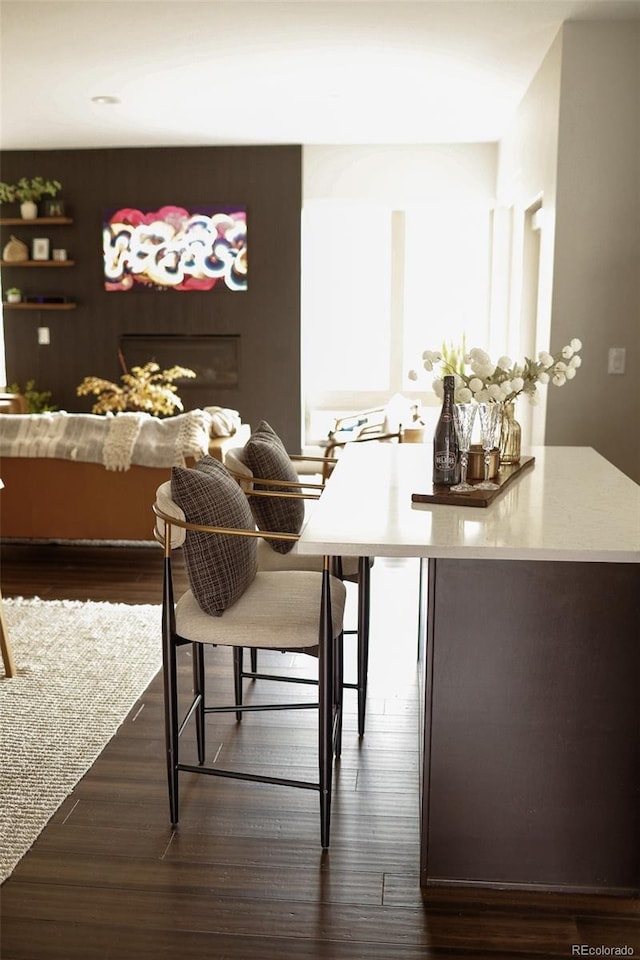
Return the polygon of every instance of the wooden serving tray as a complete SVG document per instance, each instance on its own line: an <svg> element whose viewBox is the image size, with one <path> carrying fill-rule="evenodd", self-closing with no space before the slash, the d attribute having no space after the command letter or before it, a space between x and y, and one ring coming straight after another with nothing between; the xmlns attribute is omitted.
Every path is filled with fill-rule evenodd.
<svg viewBox="0 0 640 960"><path fill-rule="evenodd" d="M500 487L496 490L480 490L476 489L471 492L465 493L450 492L449 488L433 485L430 493L412 493L412 502L419 503L431 503L471 507L486 507L503 492L508 485L525 470L531 467L536 459L532 456L523 456L518 464L500 465L496 478L492 478Z"/></svg>

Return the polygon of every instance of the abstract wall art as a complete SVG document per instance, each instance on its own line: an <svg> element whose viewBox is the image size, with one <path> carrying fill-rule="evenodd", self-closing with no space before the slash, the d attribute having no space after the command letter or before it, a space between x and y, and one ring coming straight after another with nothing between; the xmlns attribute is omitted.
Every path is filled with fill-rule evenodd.
<svg viewBox="0 0 640 960"><path fill-rule="evenodd" d="M174 205L167 205L154 210L134 208L122 208L108 212L103 219L104 284L107 292L125 292L135 290L158 291L207 291L221 287L233 291L245 291L247 287L247 219L245 207L219 205L189 209Z"/></svg>

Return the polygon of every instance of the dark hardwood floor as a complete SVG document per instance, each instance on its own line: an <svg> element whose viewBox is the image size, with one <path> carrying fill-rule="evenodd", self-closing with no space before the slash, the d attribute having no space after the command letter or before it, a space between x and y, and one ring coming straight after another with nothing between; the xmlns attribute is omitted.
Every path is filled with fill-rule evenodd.
<svg viewBox="0 0 640 960"><path fill-rule="evenodd" d="M330 852L323 855L319 845L318 799L315 793L257 784L182 775L180 826L170 830L165 779L161 688L157 677L102 753L1 889L1 960L146 960L204 960L429 960L436 957L463 960L517 960L617 955L604 949L628 947L627 956L640 953L639 900L464 888L420 890L418 882L418 683L415 656L417 563L379 559L372 570L372 633L367 730L361 743L356 734L355 694L347 691L343 756L336 771ZM157 603L160 599L161 553L158 547L78 546L4 544L1 575L3 595ZM315 756L314 714L251 714L238 727L231 718L210 720L208 748L249 767L262 763L277 771L307 769ZM211 684L228 692L231 684L228 651L213 650L207 664ZM181 651L181 685L190 687L189 650ZM255 684L247 696L263 697L265 682ZM346 617L354 619L353 595Z"/></svg>

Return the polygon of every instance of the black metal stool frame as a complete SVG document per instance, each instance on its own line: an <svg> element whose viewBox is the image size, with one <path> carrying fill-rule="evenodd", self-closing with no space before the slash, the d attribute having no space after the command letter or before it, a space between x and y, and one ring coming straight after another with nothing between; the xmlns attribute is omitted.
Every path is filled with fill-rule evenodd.
<svg viewBox="0 0 640 960"><path fill-rule="evenodd" d="M342 662L341 635L334 644L333 638L330 590L330 558L326 557L323 565L318 646L318 701L313 703L287 704L244 705L236 689L236 704L222 707L208 707L205 701L204 647L216 645L184 638L177 634L171 560L171 526L229 535L263 536L258 532L206 527L181 521L164 513L154 506L154 513L165 523L164 542L162 633L166 755L171 825L177 826L179 819L179 772L186 772L287 786L318 791L320 799L321 843L323 850L329 847L330 833L332 770L335 745L340 746L342 718L341 700L334 674L335 666ZM243 712L263 710L313 709L319 710L318 737L318 781L307 781L234 771L205 765L205 717L207 713L234 712L239 719ZM177 685L177 648L192 643L194 696L185 714L180 720ZM181 763L179 757L179 739L193 716L195 722L198 765ZM243 647L234 647L234 656L238 650L240 661Z"/></svg>

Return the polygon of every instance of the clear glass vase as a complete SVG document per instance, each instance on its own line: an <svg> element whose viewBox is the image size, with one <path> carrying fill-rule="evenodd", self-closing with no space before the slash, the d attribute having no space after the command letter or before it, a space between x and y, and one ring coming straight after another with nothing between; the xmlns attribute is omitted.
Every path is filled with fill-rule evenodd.
<svg viewBox="0 0 640 960"><path fill-rule="evenodd" d="M519 463L521 456L521 427L519 423L515 418L515 407L514 402L504 403L499 445L500 455L500 463L507 464L515 464Z"/></svg>

